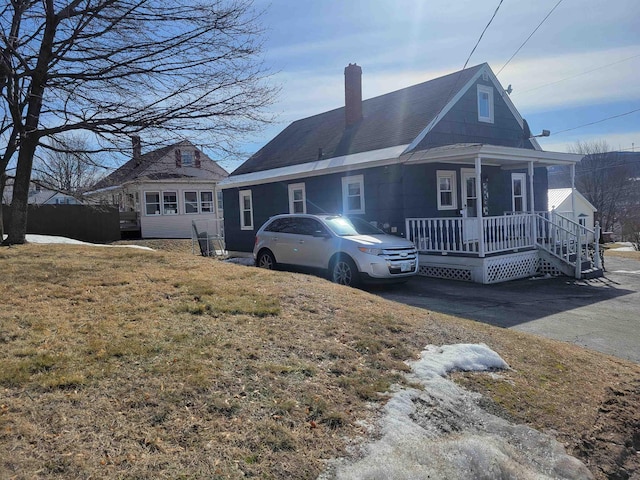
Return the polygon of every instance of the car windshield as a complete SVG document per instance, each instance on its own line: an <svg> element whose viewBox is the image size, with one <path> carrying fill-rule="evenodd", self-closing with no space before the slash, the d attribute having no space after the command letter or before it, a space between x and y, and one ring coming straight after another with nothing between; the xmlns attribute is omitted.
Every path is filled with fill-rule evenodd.
<svg viewBox="0 0 640 480"><path fill-rule="evenodd" d="M339 236L371 235L378 235L385 233L364 220L357 218L350 218L339 216L335 217L329 217L325 218L325 222L334 233Z"/></svg>

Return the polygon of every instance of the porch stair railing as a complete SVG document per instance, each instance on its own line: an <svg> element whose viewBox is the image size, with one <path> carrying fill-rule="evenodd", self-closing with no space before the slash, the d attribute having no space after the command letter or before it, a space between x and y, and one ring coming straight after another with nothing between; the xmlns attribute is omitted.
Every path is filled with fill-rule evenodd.
<svg viewBox="0 0 640 480"><path fill-rule="evenodd" d="M541 257L558 270L567 275L579 278L602 276L602 258L598 242L600 235L599 225L591 229L554 212L542 212L540 213L512 213L507 215L491 217L413 218L406 219L407 238L415 243L420 252L482 257L504 253L537 248Z"/></svg>
<svg viewBox="0 0 640 480"><path fill-rule="evenodd" d="M536 234L536 245L542 257L568 276L572 276L578 279L585 278L591 278L601 276L603 270L601 253L599 245L600 227L598 223L591 229L555 212L533 214L534 230Z"/></svg>

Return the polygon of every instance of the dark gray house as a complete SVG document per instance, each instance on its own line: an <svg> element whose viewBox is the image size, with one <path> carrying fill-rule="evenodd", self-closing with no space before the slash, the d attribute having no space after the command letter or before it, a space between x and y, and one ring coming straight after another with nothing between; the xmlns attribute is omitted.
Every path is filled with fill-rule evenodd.
<svg viewBox="0 0 640 480"><path fill-rule="evenodd" d="M234 252L252 252L256 230L272 215L290 212L328 212L359 216L390 233L410 238L420 250L421 274L489 283L524 277L546 270L562 269L580 277L583 268L562 249L543 247L559 242L549 236L555 225L542 213L547 211L547 167L551 165L575 165L581 158L577 155L543 151L488 65L483 64L413 86L363 101L361 91L362 69L351 63L345 70L345 106L292 123L221 183L224 199L224 228L227 250ZM574 229L569 218L559 228L570 231Z"/></svg>

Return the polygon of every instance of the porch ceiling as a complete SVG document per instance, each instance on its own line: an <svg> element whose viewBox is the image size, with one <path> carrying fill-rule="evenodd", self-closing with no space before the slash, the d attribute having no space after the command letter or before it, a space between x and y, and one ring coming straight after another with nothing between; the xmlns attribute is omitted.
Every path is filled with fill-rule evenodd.
<svg viewBox="0 0 640 480"><path fill-rule="evenodd" d="M531 161L536 166L568 165L577 164L584 155L556 152L550 152L528 149L478 144L457 144L418 151L405 153L400 158L401 162L406 164L419 163L454 163L474 165L476 158L480 157L482 165L499 166L506 169L517 169L526 168Z"/></svg>

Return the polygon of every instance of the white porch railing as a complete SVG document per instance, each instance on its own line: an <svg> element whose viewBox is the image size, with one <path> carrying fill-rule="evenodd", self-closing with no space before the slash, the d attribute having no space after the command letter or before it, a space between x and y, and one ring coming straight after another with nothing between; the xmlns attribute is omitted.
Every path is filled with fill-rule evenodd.
<svg viewBox="0 0 640 480"><path fill-rule="evenodd" d="M480 223L478 217L434 218L412 218L406 219L407 238L415 243L419 251L447 254L463 253L472 254L483 257L484 255L535 247L535 239L533 235L532 220L532 214L512 214L508 215L489 217L482 217Z"/></svg>
<svg viewBox="0 0 640 480"><path fill-rule="evenodd" d="M436 218L406 218L407 239L412 240L420 252L447 254L468 254L479 257L504 252L510 252L530 248L541 248L574 269L576 278L580 278L583 261L589 259L596 268L601 268L601 260L598 242L599 236L599 225L593 230L558 214L546 212L542 213L511 213L507 215L481 218L474 217ZM588 238L594 238L593 246L589 245Z"/></svg>

